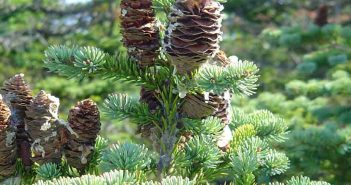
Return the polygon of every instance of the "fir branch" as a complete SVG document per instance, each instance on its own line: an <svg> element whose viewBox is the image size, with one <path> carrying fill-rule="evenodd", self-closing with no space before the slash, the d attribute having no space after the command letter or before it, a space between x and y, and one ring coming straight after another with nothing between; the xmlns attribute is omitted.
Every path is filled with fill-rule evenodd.
<svg viewBox="0 0 351 185"><path fill-rule="evenodd" d="M63 177L51 180L52 181L45 181L41 180L34 184L35 185L73 185L71 184L80 185L93 185L97 184L106 185L110 185L114 184L118 185L131 184L137 184L136 178L135 174L125 171L120 170L120 171L115 170L110 172L102 174L101 176L88 175L84 175L80 177L73 178L67 177Z"/></svg>
<svg viewBox="0 0 351 185"><path fill-rule="evenodd" d="M91 155L91 159L89 162L89 164L85 170L91 174L93 174L97 175L99 172L99 171L98 167L101 161L102 154L103 150L107 148L108 144L108 141L100 136L99 134L96 140L93 153Z"/></svg>
<svg viewBox="0 0 351 185"><path fill-rule="evenodd" d="M138 84L150 89L154 89L163 84L169 75L169 69L160 67L156 68L149 68L145 70L139 69L135 61L134 61L124 54L120 54L115 57L111 56L97 48L93 47L84 47L80 48L76 47L69 47L61 45L56 45L48 48L45 52L45 57L44 62L46 67L52 72L58 73L69 78L77 78L81 79L95 76L103 78L109 78L128 82Z"/></svg>
<svg viewBox="0 0 351 185"><path fill-rule="evenodd" d="M101 160L101 165L100 167L102 171L107 172L115 169L120 170L127 170L132 172L139 171L145 171L149 169L151 162L151 157L150 153L147 148L143 145L139 145L127 143L123 143L125 144L117 144L113 145L108 149L104 151L103 152Z"/></svg>
<svg viewBox="0 0 351 185"><path fill-rule="evenodd" d="M170 176L172 177L167 177L161 181L161 185L194 185L196 184L195 181L192 181L187 178L178 177Z"/></svg>
<svg viewBox="0 0 351 185"><path fill-rule="evenodd" d="M251 124L245 124L236 128L233 132L233 139L231 143L231 147L233 150L237 150L237 149L245 140L250 138L256 136L256 131L253 125Z"/></svg>
<svg viewBox="0 0 351 185"><path fill-rule="evenodd" d="M220 151L214 142L212 136L199 135L201 136L196 136L189 141L186 145L184 149L176 152L174 162L175 167L180 175L188 176L193 178L197 176L197 177L201 177L204 179L196 179L199 181L204 180L208 180L212 179L216 175L214 172L218 167L221 162L222 155Z"/></svg>
<svg viewBox="0 0 351 185"><path fill-rule="evenodd" d="M257 155L254 153L250 151L246 150L239 150L239 152L230 156L231 163L230 164L232 171L233 172L229 174L234 176L234 184L244 185L249 184L254 184L255 180L255 176L253 174L254 171L258 169Z"/></svg>
<svg viewBox="0 0 351 185"><path fill-rule="evenodd" d="M136 84L141 85L148 89L156 89L162 85L169 76L170 71L166 68L162 67L155 67L149 68L142 70L138 67L135 61L128 57L124 54L121 54L115 57L108 56L106 59L107 60L103 67L105 69L100 71L97 75L103 78L108 78Z"/></svg>
<svg viewBox="0 0 351 185"><path fill-rule="evenodd" d="M42 165L36 170L37 176L38 178L44 180L48 180L60 177L62 174L60 169L58 165L53 163L47 163Z"/></svg>
<svg viewBox="0 0 351 185"><path fill-rule="evenodd" d="M208 117L208 118L201 120L190 119L186 118L187 119L183 119L184 123L184 126L187 131L191 131L193 133L197 135L202 135L200 134L207 135L213 135L218 136L220 135L223 128L223 125L220 119L215 117Z"/></svg>
<svg viewBox="0 0 351 185"><path fill-rule="evenodd" d="M264 163L263 165L265 173L270 176L278 175L283 173L289 169L289 163L290 163L288 158L284 153L278 152L274 150L270 149L266 154L264 158Z"/></svg>
<svg viewBox="0 0 351 185"><path fill-rule="evenodd" d="M233 115L235 115L232 120L231 124L233 127L237 127L244 124L249 124L247 123L254 125L257 135L258 136L269 141L274 141L281 142L285 140L286 138L287 130L287 126L285 122L282 118L275 116L270 112L266 110L261 110L253 112L254 113L247 114L238 109L233 109Z"/></svg>
<svg viewBox="0 0 351 185"><path fill-rule="evenodd" d="M75 67L73 62L74 60L74 56L77 51L77 47L72 47L70 48L66 46L60 45L56 46L52 46L48 48L45 52L45 57L44 62L45 66L50 70L48 71L55 72L61 74L70 78L76 77L80 77L81 76L80 71L80 69Z"/></svg>
<svg viewBox="0 0 351 185"><path fill-rule="evenodd" d="M297 177L293 177L288 181L287 181L286 185L303 185L301 184L306 185L330 185L329 183L320 181L311 181L310 178L301 176Z"/></svg>
<svg viewBox="0 0 351 185"><path fill-rule="evenodd" d="M257 66L253 63L248 61L243 61L239 60L224 68L219 66L213 65L204 65L198 72L195 76L195 80L201 89L202 88L204 91L213 92L217 94L221 94L228 90L236 94L252 95L257 88L257 84L258 76L257 77L258 70Z"/></svg>
<svg viewBox="0 0 351 185"><path fill-rule="evenodd" d="M112 118L116 119L121 120L128 118L132 119L135 123L142 124L152 123L158 121L159 119L157 115L158 114L152 114L149 110L148 106L144 103L139 103L139 101L135 99L131 98L124 94L112 94L108 96L108 97L105 101L103 110L105 114Z"/></svg>

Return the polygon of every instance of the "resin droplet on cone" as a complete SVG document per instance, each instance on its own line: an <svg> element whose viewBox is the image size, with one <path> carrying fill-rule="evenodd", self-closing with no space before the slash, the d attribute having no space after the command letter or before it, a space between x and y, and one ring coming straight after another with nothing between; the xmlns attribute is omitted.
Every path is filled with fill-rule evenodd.
<svg viewBox="0 0 351 185"><path fill-rule="evenodd" d="M164 47L174 65L176 66L178 73L183 74L190 73L198 68L209 59L215 56L219 49L219 43L222 34L221 30L221 25L222 17L220 12L224 8L219 2L212 0L201 0L197 1L189 0L177 0L175 4L171 8L171 12L169 16L170 23L166 35Z"/></svg>
<svg viewBox="0 0 351 185"><path fill-rule="evenodd" d="M137 61L139 66L143 68L149 66L153 65L156 58L158 54L158 50L160 46L159 39L159 31L156 22L155 15L152 8L152 0L121 0L121 8L122 12L121 19L122 28L123 42L125 46L128 50L128 54Z"/></svg>
<svg viewBox="0 0 351 185"><path fill-rule="evenodd" d="M77 103L75 107L70 110L68 118L68 127L72 130L67 144L65 148L65 156L67 160L68 164L80 170L84 169L87 166L92 154L97 136L100 130L101 125L100 120L100 114L96 103L89 99Z"/></svg>
<svg viewBox="0 0 351 185"><path fill-rule="evenodd" d="M50 163L60 163L61 159L61 146L60 139L58 135L58 131L60 126L58 122L58 117L59 99L46 93L45 91L40 91L38 95L33 99L26 112L26 120L25 118L26 127L30 140L32 156L31 155L31 160L39 164Z"/></svg>
<svg viewBox="0 0 351 185"><path fill-rule="evenodd" d="M16 166L16 154L17 156L16 142L15 137L16 139L16 129L12 126L10 124L10 117L11 113L9 108L4 102L1 95L0 96L0 182L3 178L11 176L15 174Z"/></svg>

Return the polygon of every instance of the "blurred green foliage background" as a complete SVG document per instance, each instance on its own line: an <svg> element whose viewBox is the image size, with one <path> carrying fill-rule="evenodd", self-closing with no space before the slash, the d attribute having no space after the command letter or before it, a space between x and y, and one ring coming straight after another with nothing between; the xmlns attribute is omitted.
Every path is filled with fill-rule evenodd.
<svg viewBox="0 0 351 185"><path fill-rule="evenodd" d="M229 56L235 55L242 59L255 61L260 68L260 87L255 97L233 97L233 105L244 110L267 109L284 117L289 123L291 132L289 142L277 147L286 151L290 158L292 167L287 175L307 175L314 179L325 180L335 184L350 184L351 180L351 54L351 4L348 0L226 0L224 13L222 50ZM119 82L97 79L92 79L80 81L76 79L66 79L47 72L43 66L44 50L52 44L89 45L96 46L112 54L125 51L121 43L121 37L119 33L119 2L115 0L76 1L52 0L0 0L0 82L18 73L24 73L35 93L42 89L46 90L61 99L61 117L65 119L67 111L76 101L90 97L100 104L107 94L114 92L125 92L138 97L139 88ZM136 128L127 121L119 122L104 119L102 135L112 142L128 140L144 141L134 134ZM324 15L327 22L319 25L318 18ZM327 12L323 14L322 7L327 7Z"/></svg>

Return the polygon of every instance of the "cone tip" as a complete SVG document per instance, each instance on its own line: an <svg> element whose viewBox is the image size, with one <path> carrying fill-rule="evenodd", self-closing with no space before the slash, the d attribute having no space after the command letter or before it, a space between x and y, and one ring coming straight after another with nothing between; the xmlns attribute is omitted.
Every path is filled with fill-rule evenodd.
<svg viewBox="0 0 351 185"><path fill-rule="evenodd" d="M9 80L14 79L19 79L24 80L24 74L22 73L18 73L20 74L15 74L14 76L9 79Z"/></svg>
<svg viewBox="0 0 351 185"><path fill-rule="evenodd" d="M50 94L46 93L46 91L44 90L40 90L39 92L34 99L38 100L39 98L39 100L46 99L50 101L51 102L56 103L54 104L59 104L59 98L56 97Z"/></svg>
<svg viewBox="0 0 351 185"><path fill-rule="evenodd" d="M81 100L83 101L78 102L76 106L84 106L85 107L96 106L96 103L91 99L84 99L86 100Z"/></svg>

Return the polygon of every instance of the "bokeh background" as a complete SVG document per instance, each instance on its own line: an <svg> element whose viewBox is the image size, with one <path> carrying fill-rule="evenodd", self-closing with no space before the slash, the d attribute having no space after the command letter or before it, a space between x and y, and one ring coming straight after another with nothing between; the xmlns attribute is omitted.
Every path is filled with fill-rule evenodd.
<svg viewBox="0 0 351 185"><path fill-rule="evenodd" d="M286 175L305 175L317 180L324 180L336 184L351 184L351 50L351 0L227 0L224 11L222 48L228 56L235 55L242 59L254 61L261 69L258 93L252 97L233 97L233 105L247 111L258 109L267 109L285 118L290 128L289 141L276 147L286 151L291 161L291 168ZM109 53L125 52L119 31L119 18L120 12L118 0L0 0L0 84L9 77L22 72L36 94L41 88L61 99L61 118L65 119L69 108L77 101L90 97L101 105L107 94L114 92L123 92L138 97L139 88L132 85L114 81L95 79L80 80L74 79L67 79L48 72L43 65L44 51L52 44L73 44L81 46L89 45L98 47ZM126 120L121 123L103 118L103 128L101 134L111 142L135 141L140 143L144 142L135 133L136 126Z"/></svg>

